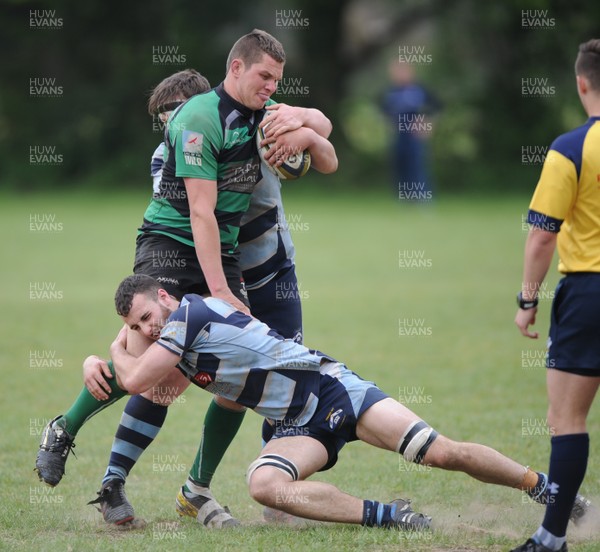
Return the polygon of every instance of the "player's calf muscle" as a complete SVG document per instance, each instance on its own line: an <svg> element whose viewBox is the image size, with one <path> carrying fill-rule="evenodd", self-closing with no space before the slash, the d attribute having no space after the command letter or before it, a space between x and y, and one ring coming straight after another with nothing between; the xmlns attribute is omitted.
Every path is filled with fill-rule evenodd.
<svg viewBox="0 0 600 552"><path fill-rule="evenodd" d="M422 463L429 466L452 471L467 471L470 464L470 454L460 443L453 441L439 434L438 436L425 455Z"/></svg>

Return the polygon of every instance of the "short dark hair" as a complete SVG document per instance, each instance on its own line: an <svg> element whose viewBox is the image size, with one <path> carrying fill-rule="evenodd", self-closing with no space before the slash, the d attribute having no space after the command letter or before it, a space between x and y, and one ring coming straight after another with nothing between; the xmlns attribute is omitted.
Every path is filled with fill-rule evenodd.
<svg viewBox="0 0 600 552"><path fill-rule="evenodd" d="M142 274L135 274L125 278L119 285L115 294L115 304L116 310L119 315L124 317L128 316L132 305L133 299L136 294L145 294L151 296L157 296L158 291L162 286L152 277Z"/></svg>
<svg viewBox="0 0 600 552"><path fill-rule="evenodd" d="M575 69L576 75L585 77L589 82L592 89L597 92L600 92L600 39L592 39L584 43L580 44L578 54L575 65Z"/></svg>
<svg viewBox="0 0 600 552"><path fill-rule="evenodd" d="M171 111L174 107L167 105L179 99L187 99L197 94L203 93L211 89L210 84L208 80L196 70L192 69L186 69L173 74L161 81L152 91L148 101L148 111L151 116L166 111Z"/></svg>
<svg viewBox="0 0 600 552"><path fill-rule="evenodd" d="M274 37L265 31L259 29L255 29L250 33L246 34L236 41L229 53L226 64L226 72L229 71L231 64L234 59L241 59L246 67L248 67L257 62L259 62L264 54L268 55L278 62L285 63L286 59L286 55L282 44Z"/></svg>

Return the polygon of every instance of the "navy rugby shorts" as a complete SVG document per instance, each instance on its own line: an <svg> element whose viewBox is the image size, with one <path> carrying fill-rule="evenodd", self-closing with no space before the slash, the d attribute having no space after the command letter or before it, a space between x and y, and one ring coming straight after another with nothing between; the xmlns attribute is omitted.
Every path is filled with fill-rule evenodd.
<svg viewBox="0 0 600 552"><path fill-rule="evenodd" d="M560 280L556 288L552 306L551 321L548 342L548 355L546 361L547 368L552 368L580 375L595 376L600 376L600 273L570 273Z"/></svg>
<svg viewBox="0 0 600 552"><path fill-rule="evenodd" d="M302 426L288 425L285 420L265 420L263 424L262 437L265 442L276 438L296 436L309 436L319 441L327 449L328 461L319 471L325 471L334 466L337 461L339 452L346 443L357 440L356 427L358 420L363 413L374 404L389 397L372 382L362 379L340 362L325 362L321 368L321 378L317 410L308 423Z"/></svg>

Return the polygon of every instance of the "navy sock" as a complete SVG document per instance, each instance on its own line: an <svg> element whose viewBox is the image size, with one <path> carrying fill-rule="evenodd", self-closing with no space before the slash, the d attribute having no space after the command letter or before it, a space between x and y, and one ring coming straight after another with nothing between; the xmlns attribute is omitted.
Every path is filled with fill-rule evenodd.
<svg viewBox="0 0 600 552"><path fill-rule="evenodd" d="M390 504L384 504L376 501L364 500L363 503L363 514L362 525L369 527L377 526L380 527L387 527L392 520L392 516L395 511L395 507Z"/></svg>
<svg viewBox="0 0 600 552"><path fill-rule="evenodd" d="M548 478L548 501L542 527L556 537L565 537L570 514L579 488L585 476L589 452L589 435L585 433L575 434L555 436L551 438L551 447L550 464Z"/></svg>
<svg viewBox="0 0 600 552"><path fill-rule="evenodd" d="M168 410L167 406L156 404L140 395L135 395L130 398L125 408L113 442L108 467L104 477L103 483L116 477L124 481L131 470L143 452L153 441L165 421Z"/></svg>

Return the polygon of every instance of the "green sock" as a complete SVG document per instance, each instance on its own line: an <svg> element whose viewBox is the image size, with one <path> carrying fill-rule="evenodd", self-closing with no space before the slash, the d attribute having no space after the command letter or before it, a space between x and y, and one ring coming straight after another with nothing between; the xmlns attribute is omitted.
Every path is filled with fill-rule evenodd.
<svg viewBox="0 0 600 552"><path fill-rule="evenodd" d="M71 436L75 436L79 430L87 420L108 406L112 404L129 393L119 387L117 383L114 369L111 360L108 365L114 378L105 380L110 384L111 392L108 399L101 401L94 398L84 385L78 397L65 414L57 421Z"/></svg>
<svg viewBox="0 0 600 552"><path fill-rule="evenodd" d="M202 438L194 463L190 471L189 476L193 483L203 487L209 487L215 471L243 421L245 411L233 411L218 405L213 398L205 416Z"/></svg>

